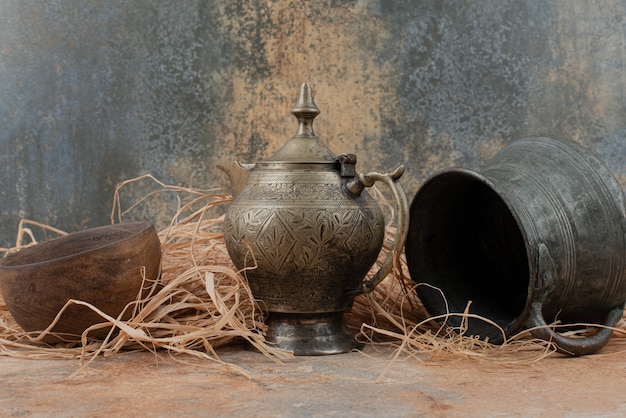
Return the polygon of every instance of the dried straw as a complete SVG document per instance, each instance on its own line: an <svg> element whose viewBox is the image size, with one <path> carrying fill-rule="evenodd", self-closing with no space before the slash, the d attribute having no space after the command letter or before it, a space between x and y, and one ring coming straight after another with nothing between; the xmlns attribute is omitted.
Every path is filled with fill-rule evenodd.
<svg viewBox="0 0 626 418"><path fill-rule="evenodd" d="M79 341L53 345L40 342L54 324L42 333L25 333L15 322L0 297L0 355L24 358L75 358L85 367L98 356L109 356L133 350L145 350L157 353L185 354L221 363L231 371L248 375L245 371L235 365L223 363L217 353L217 348L243 340L276 362L291 358L291 354L273 347L265 341L262 313L253 298L245 279L245 271L236 271L225 249L222 232L223 217L211 215L221 206L227 205L232 199L216 190L201 190L164 184L149 174L120 183L115 191L111 219L112 223L121 222L144 206L161 208L167 194L175 196L176 207L168 225L159 232L163 253L160 283L144 283L151 290L147 297L139 297L126 308L133 312L131 319L113 318L82 301L70 300L66 306L73 304L84 305L99 313L103 322L84 332ZM360 340L373 347L391 346L395 349L389 365L399 358L429 359L473 358L513 365L538 361L556 351L553 344L531 338L526 331L497 346L465 334L467 319L475 316L465 311L460 329L452 329L440 324L445 318L429 318L415 291L416 284L410 280L404 254L394 254L394 271L370 294L356 297L353 308L345 315L346 325L356 331ZM16 247L7 249L0 248L0 252L12 252L37 242L31 227L38 227L59 234L63 232L33 221L23 220L19 225ZM382 205L389 220L385 245L375 267L381 266L395 236L393 207L376 188L371 191ZM151 189L138 200L130 203L124 208L122 192L134 186ZM104 340L87 339L87 333L92 329L112 326L112 330ZM622 321L615 330L618 336L625 336L626 322Z"/></svg>

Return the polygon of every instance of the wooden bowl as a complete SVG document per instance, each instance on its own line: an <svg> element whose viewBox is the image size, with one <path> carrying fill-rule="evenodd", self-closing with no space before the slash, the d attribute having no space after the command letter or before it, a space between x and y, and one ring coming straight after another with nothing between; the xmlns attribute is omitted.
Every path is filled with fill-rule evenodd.
<svg viewBox="0 0 626 418"><path fill-rule="evenodd" d="M143 283L142 267L145 267L145 279L155 281L160 273L161 251L159 238L153 224L146 222L133 222L98 227L56 238L9 254L0 260L0 291L9 310L17 323L26 331L42 331L48 327L69 299L87 302L116 319L127 305L138 297ZM73 304L67 308L51 332L69 334L74 337L63 336L62 340L76 340L88 326L107 321L88 307ZM89 332L90 337L101 338L108 334L110 327ZM51 335L43 339L50 342L61 340ZM126 317L130 317L131 312L127 312ZM145 287L153 283L146 282Z"/></svg>

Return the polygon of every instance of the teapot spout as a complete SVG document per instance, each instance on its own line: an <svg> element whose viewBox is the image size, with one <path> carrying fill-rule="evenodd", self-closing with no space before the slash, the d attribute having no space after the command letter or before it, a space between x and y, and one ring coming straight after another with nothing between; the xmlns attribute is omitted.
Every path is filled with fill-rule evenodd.
<svg viewBox="0 0 626 418"><path fill-rule="evenodd" d="M255 164L242 164L237 161L231 161L231 162L224 164L217 165L217 167L223 171L228 175L231 185L230 190L233 197L234 198L241 192L246 184L250 171L254 168Z"/></svg>

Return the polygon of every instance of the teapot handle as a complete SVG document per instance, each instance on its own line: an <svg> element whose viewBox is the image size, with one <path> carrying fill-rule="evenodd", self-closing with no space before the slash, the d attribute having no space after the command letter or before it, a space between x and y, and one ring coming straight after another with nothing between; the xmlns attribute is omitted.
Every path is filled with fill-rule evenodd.
<svg viewBox="0 0 626 418"><path fill-rule="evenodd" d="M408 204L406 196L398 181L405 171L402 165L390 173L383 173L373 172L364 174L360 173L352 180L348 183L347 187L353 194L358 195L364 187L371 187L378 181L385 183L391 190L398 209L397 231L393 245L379 269L371 279L363 281L359 289L354 289L350 296L355 296L372 292L377 285L387 276L393 267L394 257L397 259L404 246L408 232Z"/></svg>

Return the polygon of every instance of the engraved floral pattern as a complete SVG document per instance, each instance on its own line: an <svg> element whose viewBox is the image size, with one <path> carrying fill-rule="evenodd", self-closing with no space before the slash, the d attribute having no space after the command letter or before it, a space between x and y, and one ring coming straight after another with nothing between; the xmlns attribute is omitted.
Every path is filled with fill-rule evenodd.
<svg viewBox="0 0 626 418"><path fill-rule="evenodd" d="M295 295L301 295L304 288L308 299L304 304L317 311L330 311L345 307L344 293L347 288L356 288L375 261L382 246L384 231L384 219L376 203L364 193L360 198L342 193L336 182L302 184L260 183L244 189L241 194L231 205L225 217L225 237L228 250L236 266L242 268L253 264L251 250L259 267L246 273L255 297L263 299L270 310L293 309Z"/></svg>

